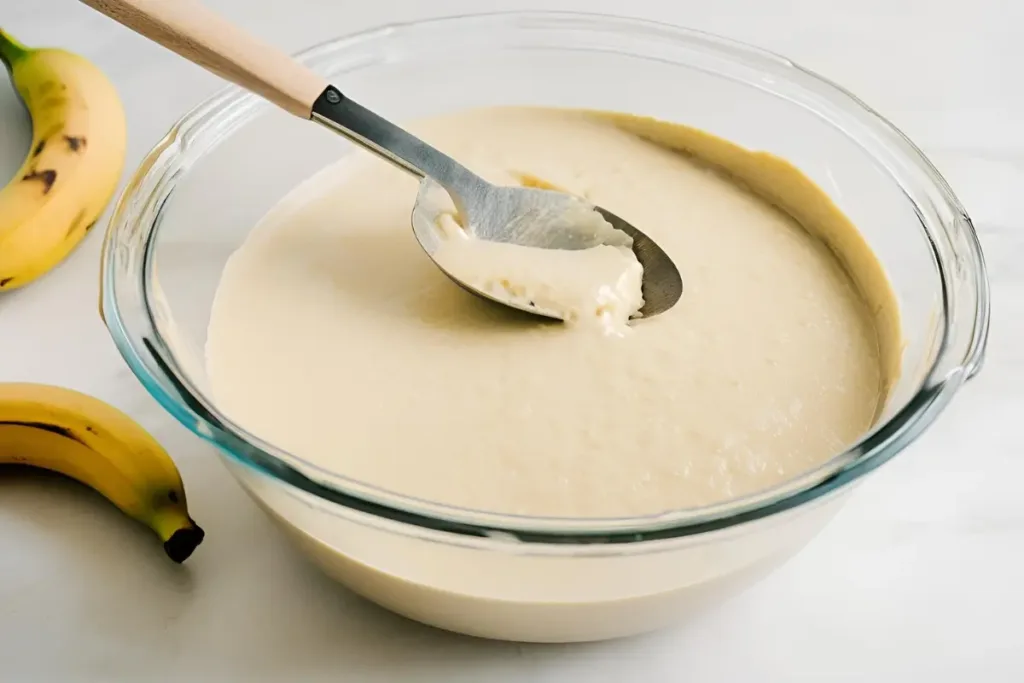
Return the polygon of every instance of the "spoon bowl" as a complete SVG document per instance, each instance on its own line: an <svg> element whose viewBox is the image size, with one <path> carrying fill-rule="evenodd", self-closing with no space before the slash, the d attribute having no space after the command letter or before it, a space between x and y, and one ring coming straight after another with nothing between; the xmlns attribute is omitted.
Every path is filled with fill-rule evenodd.
<svg viewBox="0 0 1024 683"><path fill-rule="evenodd" d="M472 230L474 238L538 248L576 250L604 245L630 247L643 269L642 294L645 302L634 317L651 317L669 309L680 299L683 289L681 275L669 256L648 236L612 212L565 192L537 188L496 186L477 178L470 191L456 198L428 177L421 181L411 219L414 235L426 253L450 279L471 293L526 312L560 320L557 312L535 306L514 297L501 297L499 292L481 289L459 278L433 258L445 237L437 225L440 215L451 210L453 200L459 214Z"/></svg>

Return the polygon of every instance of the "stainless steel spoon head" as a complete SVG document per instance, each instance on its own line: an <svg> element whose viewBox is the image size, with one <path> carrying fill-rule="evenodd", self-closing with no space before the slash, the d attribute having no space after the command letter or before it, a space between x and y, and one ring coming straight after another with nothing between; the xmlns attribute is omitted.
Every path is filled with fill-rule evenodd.
<svg viewBox="0 0 1024 683"><path fill-rule="evenodd" d="M594 207L613 227L624 232L633 238L632 250L643 268L642 293L645 302L638 312L640 316L649 318L664 312L673 307L681 297L684 290L680 272L666 253L652 239L618 216L601 207Z"/></svg>
<svg viewBox="0 0 1024 683"><path fill-rule="evenodd" d="M632 247L643 269L642 290L645 302L637 314L641 317L651 317L667 310L678 301L682 292L681 276L669 256L644 234L617 216L570 194L549 189L495 186L427 143L348 98L329 85L312 106L312 119L352 140L400 168L422 179L412 219L414 232L427 254L450 278L469 291L508 306L536 314L558 318L557 314L499 294L489 294L445 269L434 257L441 240L436 220L443 203L436 200L437 192L443 192L458 213L470 225L473 238L547 249L579 250L602 245Z"/></svg>
<svg viewBox="0 0 1024 683"><path fill-rule="evenodd" d="M651 317L667 310L677 303L683 292L681 275L669 256L649 237L615 214L567 193L543 189L494 186L482 181L463 188L460 195L450 194L431 179L423 179L412 214L413 231L419 243L432 260L444 237L438 227L438 216L454 208L470 222L474 238L536 248L578 250L604 245L630 247L643 268L642 293L645 302L636 317ZM513 299L504 299L467 283L435 261L444 273L467 291L508 306L539 315L559 319L557 314Z"/></svg>

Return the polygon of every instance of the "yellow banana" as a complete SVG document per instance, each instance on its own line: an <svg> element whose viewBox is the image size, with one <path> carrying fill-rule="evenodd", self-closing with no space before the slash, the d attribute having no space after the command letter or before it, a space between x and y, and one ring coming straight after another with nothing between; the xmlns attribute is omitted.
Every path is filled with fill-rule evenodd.
<svg viewBox="0 0 1024 683"><path fill-rule="evenodd" d="M31 282L57 265L74 249L104 211L117 186L124 162L126 143L126 126L122 103L115 88L98 68L82 57L60 49L28 49L0 29L0 58L7 66L13 82L31 116L34 138L24 163L8 185L0 190L0 291L11 290Z"/></svg>
<svg viewBox="0 0 1024 683"><path fill-rule="evenodd" d="M203 539L204 533L189 516L185 494L179 472L168 454L152 436L123 412L93 397L67 389L48 385L24 383L0 383L0 463L39 467L69 476L98 491L128 515L153 529L164 543L165 552L176 562L183 562Z"/></svg>

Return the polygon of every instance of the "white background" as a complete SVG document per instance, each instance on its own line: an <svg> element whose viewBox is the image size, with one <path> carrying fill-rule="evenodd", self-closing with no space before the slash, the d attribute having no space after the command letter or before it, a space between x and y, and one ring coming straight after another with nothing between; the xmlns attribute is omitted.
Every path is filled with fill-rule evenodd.
<svg viewBox="0 0 1024 683"><path fill-rule="evenodd" d="M1024 8L1017 0L934 1L916 0L548 0L544 2L465 0L207 0L240 24L289 50L377 24L482 9L570 9L644 16L720 33L776 50L844 84L905 130L940 167L971 213L984 241L994 290L994 321L987 367L924 437L861 487L839 517L803 553L771 578L712 613L673 630L633 640L582 646L522 646L471 640L422 627L379 610L322 577L293 552L205 446L162 412L123 365L97 315L99 228L62 267L26 290L0 296L0 379L57 383L90 392L128 411L163 442L181 465L194 515L208 531L208 539L183 568L166 561L154 538L90 492L48 476L0 477L0 681L15 683L34 681L416 681L475 682L736 681L1007 682L1024 680L1024 440L1021 436L1024 366ZM129 116L129 170L182 113L221 85L218 80L70 0L0 0L0 25L30 45L52 44L82 53L105 69L120 90ZM0 84L0 175L13 173L29 143L29 123L8 86Z"/></svg>

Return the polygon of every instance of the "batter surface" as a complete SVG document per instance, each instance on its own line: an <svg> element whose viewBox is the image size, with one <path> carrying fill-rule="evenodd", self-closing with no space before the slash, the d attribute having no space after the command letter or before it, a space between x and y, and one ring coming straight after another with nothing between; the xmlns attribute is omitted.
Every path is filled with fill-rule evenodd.
<svg viewBox="0 0 1024 683"><path fill-rule="evenodd" d="M856 230L821 191L789 164L682 126L605 113L498 107L459 113L413 124L412 129L492 182L513 183L536 177L605 207L644 230L665 249L682 271L685 293L674 309L648 320L636 320L623 335L598 334L585 327L550 323L480 300L456 286L422 254L408 224L418 182L367 154L354 154L316 175L273 209L225 267L212 312L206 352L211 386L219 408L244 428L314 464L397 493L470 508L533 515L596 517L650 514L713 503L769 487L825 462L869 429L899 368L898 308L882 270Z"/></svg>

